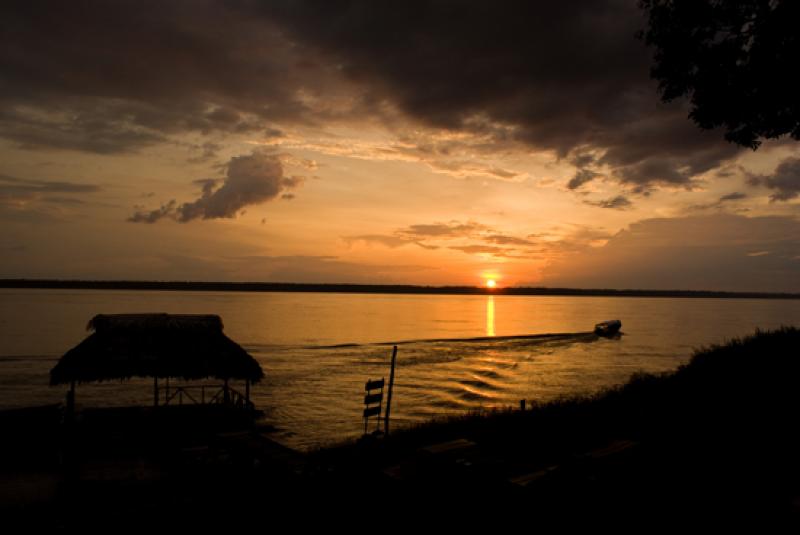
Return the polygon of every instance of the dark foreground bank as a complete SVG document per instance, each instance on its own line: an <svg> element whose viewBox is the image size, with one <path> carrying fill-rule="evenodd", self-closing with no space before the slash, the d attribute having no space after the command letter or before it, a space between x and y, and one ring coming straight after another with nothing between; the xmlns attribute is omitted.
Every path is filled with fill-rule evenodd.
<svg viewBox="0 0 800 535"><path fill-rule="evenodd" d="M764 522L796 522L800 508L800 445L797 418L800 407L800 330L784 327L697 352L688 364L671 373L634 376L627 384L591 397L567 399L526 410L496 412L434 422L381 438L300 455L271 441L268 427L254 420L234 421L222 413L155 412L144 409L88 413L71 428L61 425L58 406L4 414L0 423L5 430L0 461L0 493L4 517L32 525L81 526L125 520L130 525L158 522L190 526L216 523L258 525L350 522L354 529L367 519L413 520L432 515L449 524L469 524L478 519L579 520L683 519L700 516L717 523L746 517Z"/></svg>

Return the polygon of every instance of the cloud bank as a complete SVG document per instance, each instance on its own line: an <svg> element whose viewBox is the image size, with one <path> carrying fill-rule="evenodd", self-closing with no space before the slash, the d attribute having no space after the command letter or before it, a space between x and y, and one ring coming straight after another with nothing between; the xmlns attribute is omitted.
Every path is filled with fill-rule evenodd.
<svg viewBox="0 0 800 535"><path fill-rule="evenodd" d="M78 2L3 3L0 14L0 136L27 148L55 148L105 153L135 151L182 133L244 134L274 138L280 124L318 125L355 123L369 117L397 120L397 114L429 128L480 135L488 149L516 144L573 158L577 173L568 186L575 189L604 176L634 191L645 193L658 186L692 188L699 176L738 154L739 149L723 141L719 133L698 131L687 119L683 104L662 105L648 75L651 54L635 36L645 23L634 1L622 0L582 0L574 2L451 2L443 0L410 0L399 5L366 0L267 2L236 1ZM515 173L499 168L493 173L502 179ZM465 165L437 157L440 166Z"/></svg>
<svg viewBox="0 0 800 535"><path fill-rule="evenodd" d="M610 238L605 246L592 249L586 248L552 263L545 271L541 284L553 286L605 288L635 288L703 290L800 292L800 221L790 217L748 217L724 214L668 219L649 219L640 221Z"/></svg>

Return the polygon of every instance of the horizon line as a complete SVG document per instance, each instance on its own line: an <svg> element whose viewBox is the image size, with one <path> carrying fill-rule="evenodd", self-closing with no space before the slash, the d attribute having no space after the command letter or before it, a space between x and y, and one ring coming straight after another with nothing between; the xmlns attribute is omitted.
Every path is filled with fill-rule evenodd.
<svg viewBox="0 0 800 535"><path fill-rule="evenodd" d="M574 288L534 286L513 286L489 288L480 286L454 285L435 286L430 285L339 283L264 282L252 281L243 282L174 280L80 279L46 279L6 278L0 280L0 288L43 289L150 290L173 291L229 291L252 292L310 292L333 293L420 294L463 295L545 295L631 297L725 298L792 299L800 299L800 293L784 292L699 290L677 289L660 290L656 289Z"/></svg>

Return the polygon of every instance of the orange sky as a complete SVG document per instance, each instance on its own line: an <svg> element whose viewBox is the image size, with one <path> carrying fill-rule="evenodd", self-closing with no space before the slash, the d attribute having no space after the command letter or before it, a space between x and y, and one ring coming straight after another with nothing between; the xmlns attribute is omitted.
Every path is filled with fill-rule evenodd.
<svg viewBox="0 0 800 535"><path fill-rule="evenodd" d="M415 55L404 65L406 47L393 52L394 63L376 65L367 46L317 32L311 17L298 22L278 12L249 16L203 1L190 13L176 9L137 15L164 34L183 26L186 45L160 51L161 41L141 41L119 6L119 27L80 32L106 19L63 15L56 32L22 23L30 13L4 13L14 30L4 37L0 66L7 74L0 101L7 111L0 115L0 277L396 283L446 285L483 285L490 277L501 286L530 285L593 287L800 291L800 205L796 194L799 148L792 142L769 142L756 152L732 148L716 133L698 134L683 112L660 104L644 68L610 64L602 73L588 66L587 52L564 48L564 64L520 58L489 47L463 52L465 64L484 53L498 81L478 91L434 40L429 55L443 59L427 75L412 83L419 61ZM229 17L235 35L219 36L209 29L219 17ZM569 63L587 62L584 71L562 72ZM639 59L641 43L623 41ZM143 74L137 72L141 58L152 58ZM386 53L393 44L379 41L374 49ZM625 92L620 102L596 98ZM65 48L61 59L47 54ZM37 76L24 66L39 65Z"/></svg>

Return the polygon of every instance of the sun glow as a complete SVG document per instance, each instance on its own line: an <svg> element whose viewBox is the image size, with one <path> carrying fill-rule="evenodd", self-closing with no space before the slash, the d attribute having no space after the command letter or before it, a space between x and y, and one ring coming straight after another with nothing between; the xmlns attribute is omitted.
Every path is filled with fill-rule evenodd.
<svg viewBox="0 0 800 535"><path fill-rule="evenodd" d="M497 284L495 280L493 279L487 279L485 283L486 287L491 289L496 287Z"/></svg>

